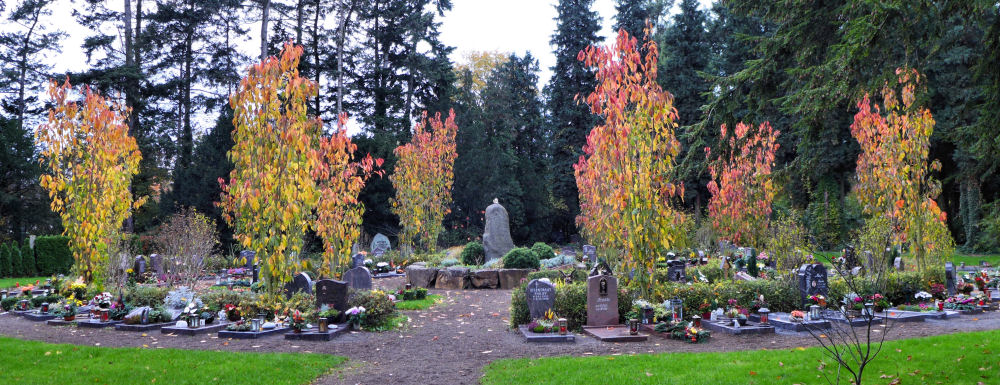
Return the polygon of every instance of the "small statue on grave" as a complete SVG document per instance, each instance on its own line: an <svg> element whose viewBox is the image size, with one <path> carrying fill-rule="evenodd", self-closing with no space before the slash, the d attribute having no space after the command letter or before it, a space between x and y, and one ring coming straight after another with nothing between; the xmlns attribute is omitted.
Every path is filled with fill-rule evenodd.
<svg viewBox="0 0 1000 385"><path fill-rule="evenodd" d="M613 275L612 271L606 260L607 259L600 258L598 261L590 271L588 276L607 275Z"/></svg>

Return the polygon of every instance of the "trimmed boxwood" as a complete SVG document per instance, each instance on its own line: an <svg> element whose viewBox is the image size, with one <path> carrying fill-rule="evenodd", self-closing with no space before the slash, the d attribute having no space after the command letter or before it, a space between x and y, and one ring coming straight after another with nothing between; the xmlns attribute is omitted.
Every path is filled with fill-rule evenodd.
<svg viewBox="0 0 1000 385"><path fill-rule="evenodd" d="M38 273L35 260L34 251L32 250L28 241L25 241L20 250L21 254L22 262L25 268L26 276L37 276Z"/></svg>
<svg viewBox="0 0 1000 385"><path fill-rule="evenodd" d="M466 244L461 254L462 264L471 266L480 265L484 262L485 256L485 251L483 245L477 241L473 241Z"/></svg>
<svg viewBox="0 0 1000 385"><path fill-rule="evenodd" d="M539 259L550 259L556 257L552 247L543 242L535 242L531 248L531 249Z"/></svg>
<svg viewBox="0 0 1000 385"><path fill-rule="evenodd" d="M528 248L514 248L507 253L503 258L504 267L510 269L538 269L540 265L538 256Z"/></svg>
<svg viewBox="0 0 1000 385"><path fill-rule="evenodd" d="M35 239L35 256L38 274L46 276L69 273L73 265L73 258L72 253L69 247L69 238L64 236L42 236Z"/></svg>
<svg viewBox="0 0 1000 385"><path fill-rule="evenodd" d="M8 255L11 261L12 268L12 272L11 277L26 277L27 275L23 265L20 251L15 242L7 245Z"/></svg>

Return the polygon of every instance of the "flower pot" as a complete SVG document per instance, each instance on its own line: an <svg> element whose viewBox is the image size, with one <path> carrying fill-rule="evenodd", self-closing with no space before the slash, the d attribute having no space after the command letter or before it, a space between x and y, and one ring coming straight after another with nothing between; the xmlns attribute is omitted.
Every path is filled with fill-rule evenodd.
<svg viewBox="0 0 1000 385"><path fill-rule="evenodd" d="M71 321L75 320L75 315L67 315L69 316L64 316L64 321Z"/></svg>
<svg viewBox="0 0 1000 385"><path fill-rule="evenodd" d="M747 318L737 318L737 320L741 327L742 326L746 326L748 321Z"/></svg>
<svg viewBox="0 0 1000 385"><path fill-rule="evenodd" d="M851 309L846 311L847 315L847 317L852 318L857 318L861 316L861 312L862 311L858 310Z"/></svg>
<svg viewBox="0 0 1000 385"><path fill-rule="evenodd" d="M885 310L884 307L877 305L875 306L874 307L874 311L877 313L883 312Z"/></svg>
<svg viewBox="0 0 1000 385"><path fill-rule="evenodd" d="M302 330L298 328L293 328L293 332L297 334L302 333Z"/></svg>

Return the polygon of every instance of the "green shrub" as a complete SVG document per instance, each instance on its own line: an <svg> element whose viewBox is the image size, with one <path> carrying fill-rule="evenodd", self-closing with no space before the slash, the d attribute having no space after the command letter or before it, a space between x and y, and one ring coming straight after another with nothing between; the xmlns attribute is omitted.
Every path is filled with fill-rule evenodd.
<svg viewBox="0 0 1000 385"><path fill-rule="evenodd" d="M11 256L9 255L9 251L6 244L0 244L0 276L5 277L13 277L12 270Z"/></svg>
<svg viewBox="0 0 1000 385"><path fill-rule="evenodd" d="M34 251L32 250L28 241L25 241L21 248L21 258L26 270L26 276L37 276L38 274L35 259Z"/></svg>
<svg viewBox="0 0 1000 385"><path fill-rule="evenodd" d="M69 246L69 238L64 236L42 236L35 239L35 249L36 267L40 275L47 276L61 274L68 274L74 263L73 256Z"/></svg>
<svg viewBox="0 0 1000 385"><path fill-rule="evenodd" d="M547 278L553 282L562 281L564 271L547 269L532 272L527 275L521 286L526 286L529 281L536 279ZM571 274L573 283L586 282L588 276L588 272L584 270L574 270Z"/></svg>
<svg viewBox="0 0 1000 385"><path fill-rule="evenodd" d="M531 248L531 252L532 250L539 259L550 259L556 257L552 247L543 242L535 242Z"/></svg>
<svg viewBox="0 0 1000 385"><path fill-rule="evenodd" d="M24 264L22 262L21 254L19 249L16 244L17 243L7 244L8 252L12 262L12 277L26 277L28 276L24 268Z"/></svg>
<svg viewBox="0 0 1000 385"><path fill-rule="evenodd" d="M426 298L428 293L428 289L420 287L419 287L415 289L415 299L420 300L424 299Z"/></svg>
<svg viewBox="0 0 1000 385"><path fill-rule="evenodd" d="M529 248L514 248L507 253L503 258L504 267L510 269L538 269L540 266L539 258Z"/></svg>
<svg viewBox="0 0 1000 385"><path fill-rule="evenodd" d="M461 254L462 263L466 265L480 265L484 263L485 253L483 245L477 241L473 241L466 244Z"/></svg>
<svg viewBox="0 0 1000 385"><path fill-rule="evenodd" d="M350 296L349 303L349 307L356 307L360 306L366 308L366 315L361 325L364 329L374 329L385 326L396 314L396 310L394 302L388 298L386 294L380 291L352 291Z"/></svg>
<svg viewBox="0 0 1000 385"><path fill-rule="evenodd" d="M169 290L165 287L161 287L141 285L132 288L127 292L125 300L127 303L137 307L145 306L154 307L160 306L164 304L164 300Z"/></svg>
<svg viewBox="0 0 1000 385"><path fill-rule="evenodd" d="M19 300L20 298L15 296L13 297L9 297L5 298L1 301L0 302L0 308L1 308L5 311L10 311L16 304Z"/></svg>
<svg viewBox="0 0 1000 385"><path fill-rule="evenodd" d="M203 303L212 310L215 311L221 310L226 304L231 304L240 307L251 304L256 301L256 296L251 292L224 289L222 290L213 290L208 292L201 296Z"/></svg>
<svg viewBox="0 0 1000 385"><path fill-rule="evenodd" d="M59 302L62 298L61 296L54 294L46 296L41 296L35 297L30 300L32 307L40 307L42 303L46 302L53 305Z"/></svg>
<svg viewBox="0 0 1000 385"><path fill-rule="evenodd" d="M439 264L442 267L449 267L454 266L459 264L458 260L454 258L446 258L442 260L441 260Z"/></svg>

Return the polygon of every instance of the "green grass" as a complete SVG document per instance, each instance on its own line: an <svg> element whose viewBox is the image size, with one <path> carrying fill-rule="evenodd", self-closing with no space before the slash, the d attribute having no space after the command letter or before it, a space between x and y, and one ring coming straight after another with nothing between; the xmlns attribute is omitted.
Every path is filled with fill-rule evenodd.
<svg viewBox="0 0 1000 385"><path fill-rule="evenodd" d="M397 312L397 313L384 321L384 322L378 325L371 327L363 327L363 330L373 332L382 332L389 331L401 328L405 326L409 319L407 316Z"/></svg>
<svg viewBox="0 0 1000 385"><path fill-rule="evenodd" d="M576 357L559 357L532 359L507 359L495 361L485 368L482 384L694 384L826 384L818 368L821 360L826 362L825 373L832 374L838 369L818 348L797 348L782 350L767 350L715 353L677 353ZM965 333L887 342L878 358L866 369L863 383L886 384L899 377L903 384L926 383L962 384L995 383L1000 375L1000 331Z"/></svg>
<svg viewBox="0 0 1000 385"><path fill-rule="evenodd" d="M424 310L429 308L442 301L441 296L433 294L428 294L425 299L415 300L406 300L395 303L398 310Z"/></svg>
<svg viewBox="0 0 1000 385"><path fill-rule="evenodd" d="M195 350L128 348L107 348L62 344L53 344L0 337L0 376L0 383L7 384L249 384L308 384L324 373L346 361L346 357L317 354L295 353L250 353Z"/></svg>
<svg viewBox="0 0 1000 385"><path fill-rule="evenodd" d="M40 281L41 284L44 284L45 280L51 277L22 277L20 278L4 278L0 279L0 288L5 289L14 287L16 283L20 283L22 285L31 284L33 285L36 281Z"/></svg>
<svg viewBox="0 0 1000 385"><path fill-rule="evenodd" d="M995 267L1000 265L1000 255L994 255L956 255L951 258L952 262L957 266L962 262L965 262L966 265L979 266L980 261L984 260L989 262L991 266Z"/></svg>

